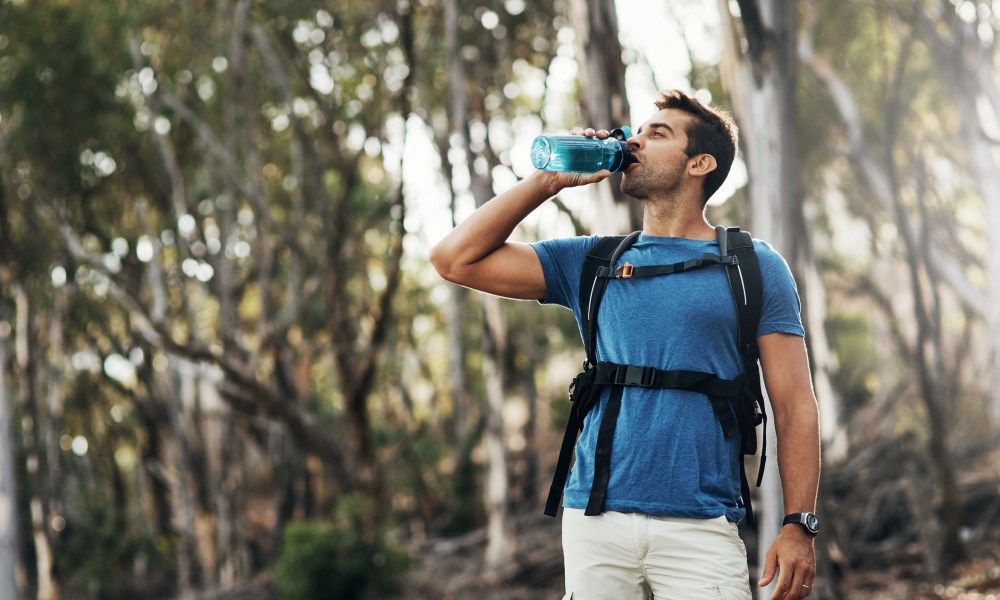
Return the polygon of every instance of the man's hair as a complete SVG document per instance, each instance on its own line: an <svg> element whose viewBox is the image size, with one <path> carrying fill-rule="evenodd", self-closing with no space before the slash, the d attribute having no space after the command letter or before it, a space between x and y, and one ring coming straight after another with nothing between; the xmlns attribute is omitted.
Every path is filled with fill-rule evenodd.
<svg viewBox="0 0 1000 600"><path fill-rule="evenodd" d="M737 127L728 113L715 107L705 105L695 98L679 90L660 91L660 98L654 103L658 109L678 109L692 115L685 130L688 140L686 154L691 157L701 154L708 154L714 157L717 163L717 168L705 177L703 188L704 193L703 204L719 189L729 173L737 151L738 135Z"/></svg>

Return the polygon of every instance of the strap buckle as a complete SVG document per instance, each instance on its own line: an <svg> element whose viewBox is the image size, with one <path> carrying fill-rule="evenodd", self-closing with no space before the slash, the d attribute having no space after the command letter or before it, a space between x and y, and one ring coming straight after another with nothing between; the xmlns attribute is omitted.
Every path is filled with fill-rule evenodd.
<svg viewBox="0 0 1000 600"><path fill-rule="evenodd" d="M615 385L646 387L652 387L655 373L655 368L647 366L620 365L614 374L613 381Z"/></svg>
<svg viewBox="0 0 1000 600"><path fill-rule="evenodd" d="M626 263L622 266L615 267L615 272L614 277L617 279L627 279L633 277L634 266L628 262L624 262Z"/></svg>

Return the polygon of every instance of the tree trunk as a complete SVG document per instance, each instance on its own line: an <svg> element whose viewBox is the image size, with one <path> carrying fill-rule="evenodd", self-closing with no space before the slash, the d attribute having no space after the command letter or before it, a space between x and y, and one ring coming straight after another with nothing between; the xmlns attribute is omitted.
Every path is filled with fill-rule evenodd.
<svg viewBox="0 0 1000 600"><path fill-rule="evenodd" d="M825 334L825 291L808 237L799 186L796 138L795 73L797 63L795 47L795 6L783 0L739 0L741 18L737 21L730 12L728 1L720 0L719 8L727 35L722 65L726 86L731 95L748 171L752 234L770 243L785 257L798 284L803 306L803 322L809 338L813 376L820 405L823 442L830 445L834 460L846 454L846 428L840 419L840 403L829 378L835 366ZM763 566L766 554L778 533L784 509L779 475L776 465L777 448L774 421L770 419L767 426L767 453L774 458L765 473L757 515L759 532L758 565ZM774 583L757 593L760 598L770 597Z"/></svg>
<svg viewBox="0 0 1000 600"><path fill-rule="evenodd" d="M503 358L506 338L498 297L480 293L484 315L483 344L483 371L486 394L486 426L483 442L486 455L487 469L485 492L487 516L487 532L486 565L488 569L495 569L507 563L516 549L516 540L513 521L510 514L509 471L506 450L503 413L504 393Z"/></svg>
<svg viewBox="0 0 1000 600"><path fill-rule="evenodd" d="M780 0L739 1L748 52L743 53L738 21L730 13L728 1L720 0L719 8L726 31L726 45L723 57L723 71L732 99L735 116L741 127L740 137L748 172L751 209L751 231L757 237L768 241L793 264L795 235L787 204L798 200L795 169L794 137L790 136L794 126L794 105L792 98L793 73L786 51L793 21L790 6L782 10ZM755 513L758 531L757 565L763 568L766 553L778 534L783 509L781 488L776 463L776 435L773 419L768 419L765 452L772 457L771 466L765 472ZM758 589L757 598L768 598L773 592L774 583L766 589Z"/></svg>
<svg viewBox="0 0 1000 600"><path fill-rule="evenodd" d="M10 386L7 379L8 371L6 367L10 356L10 323L7 317L6 308L0 303L0 598L19 599L17 579L19 561L17 496L15 488L14 452L11 422L11 403Z"/></svg>
<svg viewBox="0 0 1000 600"><path fill-rule="evenodd" d="M630 124L631 115L625 88L625 67L622 61L622 48L620 43L615 4L601 0L571 0L569 10L576 37L576 51L583 105L584 126L599 129L610 129ZM620 175L616 175L588 188L599 206L598 214L608 218L598 218L593 229L595 233L614 234L640 229L642 225L642 208L640 203L622 193L619 187Z"/></svg>
<svg viewBox="0 0 1000 600"><path fill-rule="evenodd" d="M172 476L170 480L176 531L178 536L176 548L178 594L182 599L193 595L197 580L196 568L197 546L195 536L195 502L189 478L190 450L185 416L188 408L193 404L194 382L190 370L193 366L181 359L170 358L170 366L161 381L159 396L167 402L172 445L167 465ZM169 381L174 376L177 381Z"/></svg>
<svg viewBox="0 0 1000 600"><path fill-rule="evenodd" d="M46 460L44 438L41 423L45 418L38 401L38 394L41 386L34 357L41 354L40 349L34 347L35 330L32 326L35 317L28 294L22 285L16 284L14 288L16 312L15 335L15 358L18 371L21 402L27 417L24 434L24 443L27 475L34 482L28 503L36 565L36 600L56 600L59 596L58 586L53 573L54 557L47 525L47 512L48 502L47 477L40 473Z"/></svg>
<svg viewBox="0 0 1000 600"><path fill-rule="evenodd" d="M504 564L513 554L516 543L514 524L509 514L508 468L506 458L502 407L504 391L502 367L503 361L504 334L498 297L482 294L481 299L483 310L483 370L486 398L486 430L483 441L487 460L486 501L488 538L486 556L486 567L491 570ZM449 50L449 111L452 132L460 136L470 178L470 183L477 208L492 198L492 188L488 178L478 174L474 166L476 156L470 144L468 129L468 95L465 85L465 71L460 49L458 21L459 9L457 0L449 0L445 7L445 27Z"/></svg>
<svg viewBox="0 0 1000 600"><path fill-rule="evenodd" d="M917 244L915 236L905 224L906 210L898 196L893 200L898 228L902 235L906 252L917 332L917 338L912 354L915 359L921 399L925 408L929 428L928 451L941 495L941 520L944 527L938 534L924 536L935 538L935 544L928 548L926 564L931 577L940 577L944 570L957 563L966 554L960 536L963 508L948 440L951 419L945 407L947 402L944 392L944 373L940 363L941 342L933 333L940 330L941 315L939 306L928 306L920 272L925 253ZM927 287L933 295L937 281L931 276ZM930 225L924 220L924 229Z"/></svg>

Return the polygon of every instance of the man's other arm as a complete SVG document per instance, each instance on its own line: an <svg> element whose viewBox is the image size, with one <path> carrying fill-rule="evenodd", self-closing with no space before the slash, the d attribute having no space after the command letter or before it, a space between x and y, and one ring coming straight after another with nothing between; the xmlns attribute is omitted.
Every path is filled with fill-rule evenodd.
<svg viewBox="0 0 1000 600"><path fill-rule="evenodd" d="M820 447L818 409L812 386L806 347L802 336L777 333L759 337L760 358L766 387L772 408L777 438L779 471L782 485L785 514L801 512L815 512L820 470ZM778 581L773 599L796 599L805 597L811 590L815 573L815 551L812 537L797 525L785 525L768 553L762 579L759 585L765 586L773 579L777 569ZM778 518L774 514L767 518Z"/></svg>

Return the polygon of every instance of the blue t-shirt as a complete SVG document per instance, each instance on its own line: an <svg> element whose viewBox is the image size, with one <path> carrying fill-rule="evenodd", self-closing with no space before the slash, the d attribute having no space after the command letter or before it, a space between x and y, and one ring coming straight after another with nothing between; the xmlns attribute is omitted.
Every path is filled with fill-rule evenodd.
<svg viewBox="0 0 1000 600"><path fill-rule="evenodd" d="M604 510L704 519L725 515L730 522L738 522L746 515L741 500L739 436L726 439L708 398L704 394L683 390L625 387L611 451L611 473ZM710 372L724 379L736 379L742 372L736 310L724 267L714 265L691 271L661 276L609 281L598 312L597 360L653 367L664 370L690 370ZM786 262L770 245L757 239L753 241L760 264L764 293L758 336L777 332L803 336L797 290ZM548 292L542 302L568 307L580 321L579 282L584 259L599 237L575 237L533 243L543 268ZM586 508L593 479L595 446L610 390L606 385L600 401L588 414L576 447L576 461L565 488L564 505L570 508ZM669 264L721 251L717 242L641 235L619 259L618 266L628 261L636 266Z"/></svg>

